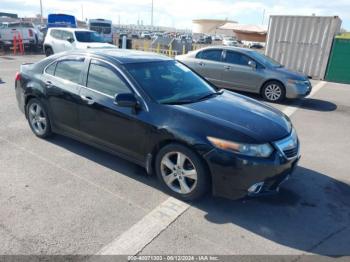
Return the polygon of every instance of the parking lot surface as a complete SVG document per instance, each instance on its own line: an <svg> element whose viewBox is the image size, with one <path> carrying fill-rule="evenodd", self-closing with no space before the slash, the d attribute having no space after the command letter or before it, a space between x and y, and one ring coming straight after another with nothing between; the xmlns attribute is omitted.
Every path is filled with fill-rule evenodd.
<svg viewBox="0 0 350 262"><path fill-rule="evenodd" d="M164 218L168 222L158 223L162 218L153 215L172 200L160 190L155 176L147 176L143 169L117 157L62 136L56 136L48 140L37 139L31 131L24 116L18 109L14 89L14 77L21 63L38 61L42 55L17 57L0 57L0 152L0 254L83 254L90 255L99 253L154 254L270 254L294 255L315 254L331 256L350 255L350 85L312 81L315 89L311 97L297 101L290 101L274 106L288 114L296 127L302 146L302 158L296 171L289 181L284 183L278 195L246 200L232 201L209 196L196 203L179 205L174 212ZM120 243L129 239L133 241L133 247Z"/></svg>

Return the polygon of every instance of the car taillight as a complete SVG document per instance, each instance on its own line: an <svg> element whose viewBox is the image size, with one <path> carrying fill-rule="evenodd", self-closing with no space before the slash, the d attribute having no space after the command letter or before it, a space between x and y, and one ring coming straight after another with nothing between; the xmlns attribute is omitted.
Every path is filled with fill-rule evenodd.
<svg viewBox="0 0 350 262"><path fill-rule="evenodd" d="M32 37L33 37L33 31L30 29L28 29L29 36Z"/></svg>
<svg viewBox="0 0 350 262"><path fill-rule="evenodd" d="M20 81L21 80L21 76L19 72L17 72L15 76L15 81Z"/></svg>

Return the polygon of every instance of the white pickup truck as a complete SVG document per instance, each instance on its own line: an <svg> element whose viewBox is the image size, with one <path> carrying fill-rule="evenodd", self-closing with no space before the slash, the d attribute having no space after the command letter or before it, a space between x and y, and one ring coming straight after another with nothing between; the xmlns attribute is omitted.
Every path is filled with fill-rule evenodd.
<svg viewBox="0 0 350 262"><path fill-rule="evenodd" d="M3 46L6 50L13 46L14 35L18 40L18 35L20 35L25 48L29 48L34 49L39 48L42 44L43 40L43 36L41 32L31 23L27 22L10 22L8 23L2 23L0 26L0 46Z"/></svg>

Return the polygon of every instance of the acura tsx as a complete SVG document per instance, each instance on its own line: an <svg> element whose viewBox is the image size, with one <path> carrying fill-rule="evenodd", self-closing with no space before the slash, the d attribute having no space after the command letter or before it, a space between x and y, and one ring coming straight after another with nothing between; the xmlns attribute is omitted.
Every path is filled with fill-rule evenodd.
<svg viewBox="0 0 350 262"><path fill-rule="evenodd" d="M65 135L117 155L144 167L148 173L155 173L166 191L170 194L184 200L195 200L210 190L214 195L235 199L247 196L255 196L278 191L279 186L293 171L299 159L299 140L289 118L279 111L265 104L227 90L220 90L184 65L167 57L151 53L113 49L82 50L56 54L33 64L23 64L16 76L15 84L16 96L20 110L24 113L33 132L37 137L47 138L54 133Z"/></svg>

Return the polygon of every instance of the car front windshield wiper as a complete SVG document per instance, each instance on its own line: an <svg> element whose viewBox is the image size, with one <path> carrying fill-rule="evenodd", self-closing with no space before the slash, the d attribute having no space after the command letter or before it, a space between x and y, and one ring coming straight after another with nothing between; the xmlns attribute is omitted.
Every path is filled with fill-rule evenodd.
<svg viewBox="0 0 350 262"><path fill-rule="evenodd" d="M187 104L195 102L194 100L189 100L189 99L187 100L178 100L166 102L162 102L162 104L169 105L176 105Z"/></svg>
<svg viewBox="0 0 350 262"><path fill-rule="evenodd" d="M221 90L219 91L207 94L195 100L196 102L199 101L205 100L210 98L216 96L223 94L223 90Z"/></svg>
<svg viewBox="0 0 350 262"><path fill-rule="evenodd" d="M221 91L215 92L210 93L205 95L198 98L188 99L181 99L172 101L162 102L162 104L170 105L174 105L187 104L198 102L203 100L208 99L214 96L221 95L223 93L222 89Z"/></svg>

